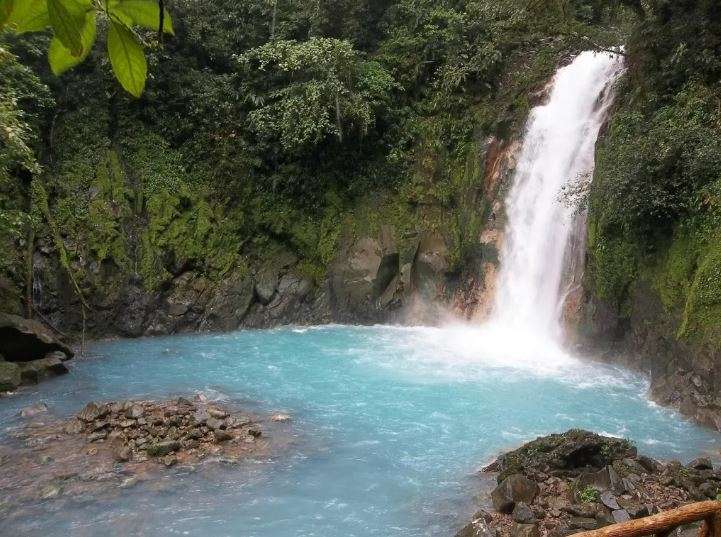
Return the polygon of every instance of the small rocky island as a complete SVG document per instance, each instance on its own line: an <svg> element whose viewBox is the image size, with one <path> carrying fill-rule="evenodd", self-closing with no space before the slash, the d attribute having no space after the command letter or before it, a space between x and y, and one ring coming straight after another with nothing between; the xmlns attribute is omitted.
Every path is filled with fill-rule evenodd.
<svg viewBox="0 0 721 537"><path fill-rule="evenodd" d="M721 470L716 470L708 458L698 458L685 465L675 461L659 461L638 453L635 447L627 440L607 437L580 430L572 430L565 433L541 437L503 455L484 469L484 473L496 474L497 485L490 494L488 509L481 509L455 537L560 537L642 517L692 502L716 498L721 488Z"/></svg>
<svg viewBox="0 0 721 537"><path fill-rule="evenodd" d="M0 445L0 518L29 515L38 502L59 501L91 501L116 497L124 490L144 482L152 486L170 466L186 473L195 471L202 462L232 464L259 457L269 457L289 441L289 415L255 416L210 401L201 393L193 397L159 401L132 401L90 402L76 415L68 419L53 418L45 404L39 403L23 410L24 425L10 431L13 443Z"/></svg>

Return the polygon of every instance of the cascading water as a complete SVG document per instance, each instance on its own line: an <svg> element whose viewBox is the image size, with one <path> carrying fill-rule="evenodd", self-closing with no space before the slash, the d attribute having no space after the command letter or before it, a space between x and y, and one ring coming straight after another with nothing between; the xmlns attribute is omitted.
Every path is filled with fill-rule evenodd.
<svg viewBox="0 0 721 537"><path fill-rule="evenodd" d="M584 180L593 172L595 144L608 107L612 99L611 87L624 67L621 55L588 51L577 56L573 62L558 70L552 84L547 103L536 107L531 111L512 187L506 199L507 221L495 307L492 319L494 325L532 336L556 340L560 334L560 317L564 296L564 274L568 268L569 248L578 215L559 198L564 185L575 180Z"/></svg>

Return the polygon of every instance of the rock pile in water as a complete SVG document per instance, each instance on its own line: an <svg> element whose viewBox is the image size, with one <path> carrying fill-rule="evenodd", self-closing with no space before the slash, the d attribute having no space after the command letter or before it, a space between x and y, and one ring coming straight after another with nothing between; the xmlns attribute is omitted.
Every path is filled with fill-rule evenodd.
<svg viewBox="0 0 721 537"><path fill-rule="evenodd" d="M259 416L238 411L231 407L207 400L201 393L193 397L161 401L130 401L90 402L71 419L57 420L45 404L39 403L21 410L22 426L6 429L13 440L0 445L0 517L39 517L36 507L51 508L43 502L52 501L52 509L61 509L65 503L103 501L119 497L128 488L143 483L145 487L171 486L170 481L160 477L199 471L214 472L217 466L273 457L293 442L295 437L290 416L283 414Z"/></svg>
<svg viewBox="0 0 721 537"><path fill-rule="evenodd" d="M238 413L232 414L227 410L198 398L193 401L183 398L162 402L142 401L119 401L107 403L88 403L77 416L65 425L64 429L67 434L83 434L89 443L106 444L111 448L116 462L143 462L151 458L161 458L166 467L178 463L178 456L185 460L201 457L219 450L213 446L240 443L251 444L262 435L261 428L247 416Z"/></svg>
<svg viewBox="0 0 721 537"><path fill-rule="evenodd" d="M721 490L721 470L715 470L710 459L700 458L684 465L676 461L666 462L639 455L633 445L625 440L601 436L587 431L574 430L539 438L501 456L483 471L497 473L497 487L489 494L493 509L479 511L471 522L458 533L456 537L560 537L646 516L691 502L716 498Z"/></svg>

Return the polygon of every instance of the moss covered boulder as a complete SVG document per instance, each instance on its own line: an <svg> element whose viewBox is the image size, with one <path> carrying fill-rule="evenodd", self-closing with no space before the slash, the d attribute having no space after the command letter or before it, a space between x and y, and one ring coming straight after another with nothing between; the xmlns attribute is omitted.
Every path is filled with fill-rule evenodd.
<svg viewBox="0 0 721 537"><path fill-rule="evenodd" d="M0 355L0 392L15 390L21 383L21 371L19 366L14 363L4 361Z"/></svg>

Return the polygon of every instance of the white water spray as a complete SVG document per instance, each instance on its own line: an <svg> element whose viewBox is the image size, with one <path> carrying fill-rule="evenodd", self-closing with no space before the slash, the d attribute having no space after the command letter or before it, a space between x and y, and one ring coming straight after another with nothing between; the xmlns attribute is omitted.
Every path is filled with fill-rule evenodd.
<svg viewBox="0 0 721 537"><path fill-rule="evenodd" d="M570 64L558 70L554 78L547 103L534 108L530 114L518 164L506 202L507 225L501 256L501 267L492 324L519 337L557 341L561 332L560 316L565 295L564 275L568 267L569 248L578 215L559 198L565 185L591 176L594 166L594 150L599 131L612 98L610 89L623 67L622 57L615 54L589 52L581 54Z"/></svg>

